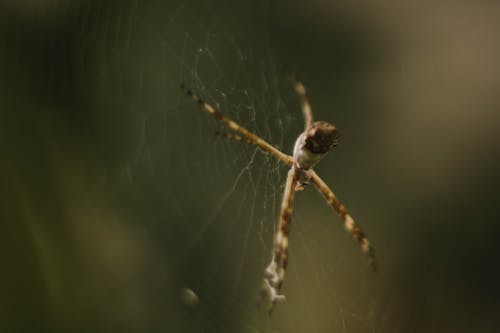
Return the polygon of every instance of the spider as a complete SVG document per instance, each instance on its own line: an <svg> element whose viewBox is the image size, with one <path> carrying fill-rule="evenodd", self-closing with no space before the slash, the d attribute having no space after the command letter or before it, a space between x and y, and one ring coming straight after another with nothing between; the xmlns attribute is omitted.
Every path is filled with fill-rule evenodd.
<svg viewBox="0 0 500 333"><path fill-rule="evenodd" d="M342 218L344 227L357 241L368 258L370 267L373 271L377 270L374 250L364 233L354 221L344 205L340 202L328 185L320 178L313 168L328 152L338 144L339 132L333 124L325 121L314 121L310 104L304 85L299 81L292 78L294 89L301 101L302 112L305 119L305 129L296 139L292 156L285 154L255 134L244 128L225 116L190 90L181 85L181 89L197 103L202 109L236 133L225 136L247 143L255 145L263 151L275 157L286 165L290 167L286 180L278 225L274 240L274 249L272 259L265 271L263 291L271 300L270 314L277 301L284 300L285 296L280 293L284 280L288 261L289 233L296 191L302 191L305 185L312 183L335 212Z"/></svg>

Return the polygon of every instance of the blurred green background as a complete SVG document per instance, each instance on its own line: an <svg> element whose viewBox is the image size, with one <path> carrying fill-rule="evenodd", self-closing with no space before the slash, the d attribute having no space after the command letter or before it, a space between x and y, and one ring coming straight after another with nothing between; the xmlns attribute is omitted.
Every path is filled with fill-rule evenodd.
<svg viewBox="0 0 500 333"><path fill-rule="evenodd" d="M0 332L496 332L500 326L500 298L497 236L500 231L499 215L500 45L500 4L490 1L270 1L80 1L1 1L0 5L0 215L1 227ZM271 316L254 304L271 251L286 168L257 150L213 134L223 129L182 94L178 84L185 83L228 115L288 153L303 125L298 101L286 76L291 69L307 86L316 118L334 122L342 132L341 144L316 169L346 205L377 249L381 273L370 274L357 246L342 229L340 221L311 187L298 194L290 243L290 265L284 289L287 299Z"/></svg>

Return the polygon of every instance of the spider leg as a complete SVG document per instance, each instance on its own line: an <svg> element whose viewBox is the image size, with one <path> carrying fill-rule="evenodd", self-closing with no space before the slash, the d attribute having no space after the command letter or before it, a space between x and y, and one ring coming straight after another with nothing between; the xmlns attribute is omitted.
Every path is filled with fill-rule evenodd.
<svg viewBox="0 0 500 333"><path fill-rule="evenodd" d="M223 137L230 140L233 140L247 144L253 144L253 142L245 138L240 135L227 132L224 132L216 131L215 134Z"/></svg>
<svg viewBox="0 0 500 333"><path fill-rule="evenodd" d="M280 292L285 276L288 260L288 239L294 203L296 177L295 170L293 167L289 170L283 196L279 223L274 243L274 251L272 260L266 270L266 277L264 281L264 285L271 301L271 307L268 313L271 313L274 306L278 300L284 299L284 296L280 294Z"/></svg>
<svg viewBox="0 0 500 333"><path fill-rule="evenodd" d="M377 272L377 267L374 248L371 245L365 234L355 222L348 212L346 208L339 200L325 182L311 169L311 181L336 213L342 218L345 229L358 241L363 251L368 257L370 267L373 271Z"/></svg>
<svg viewBox="0 0 500 333"><path fill-rule="evenodd" d="M226 117L216 109L212 106L196 95L189 89L185 89L184 84L179 87L184 90L202 109L219 121L225 125L231 130L238 133L242 139L241 141L245 141L256 145L265 152L269 153L284 163L288 165L292 165L293 157L283 153L279 150L255 134L249 131L232 120Z"/></svg>
<svg viewBox="0 0 500 333"><path fill-rule="evenodd" d="M312 109L307 94L305 87L300 81L296 80L294 76L292 76L294 87L295 92L298 94L301 99L301 106L305 121L305 130L309 129L312 125L313 121Z"/></svg>

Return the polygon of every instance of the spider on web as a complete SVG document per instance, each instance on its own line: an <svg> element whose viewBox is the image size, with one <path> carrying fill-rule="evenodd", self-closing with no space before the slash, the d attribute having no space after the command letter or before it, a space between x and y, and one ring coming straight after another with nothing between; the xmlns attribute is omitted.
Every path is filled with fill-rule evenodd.
<svg viewBox="0 0 500 333"><path fill-rule="evenodd" d="M285 164L290 167L287 178L282 201L279 222L274 241L274 250L271 262L266 269L263 288L264 295L268 296L271 302L270 313L277 301L284 300L285 296L280 293L284 280L288 261L289 234L294 202L295 192L304 190L304 185L312 183L335 212L342 218L345 229L355 238L368 258L370 267L373 271L377 270L374 250L364 233L355 222L345 207L338 199L330 188L318 175L313 168L330 150L338 144L339 132L333 124L325 121L313 121L312 111L304 85L299 81L293 79L295 92L300 96L302 110L305 120L305 129L296 140L292 156L285 154L255 134L249 131L223 115L216 109L183 85L181 87L200 107L235 133L226 136L236 140L255 145L265 152L270 154Z"/></svg>

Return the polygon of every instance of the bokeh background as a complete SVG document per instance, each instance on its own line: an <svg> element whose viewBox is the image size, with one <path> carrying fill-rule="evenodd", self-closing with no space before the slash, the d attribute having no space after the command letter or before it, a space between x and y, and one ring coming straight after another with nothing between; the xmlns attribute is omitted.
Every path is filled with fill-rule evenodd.
<svg viewBox="0 0 500 333"><path fill-rule="evenodd" d="M48 0L40 1L1 1L0 9L0 332L497 332L500 326L499 212L500 48L500 4L493 1L223 1L80 1ZM311 187L298 195L291 238L291 260L284 290L288 299L269 317L264 306L255 303L270 254L286 168L255 149L213 134L224 129L194 106L177 88L184 82L224 112L288 153L303 125L299 105L286 76L291 70L307 85L316 118L334 122L342 132L341 144L316 168L352 212L376 247L381 273L371 275L357 246L342 229L340 222Z"/></svg>

